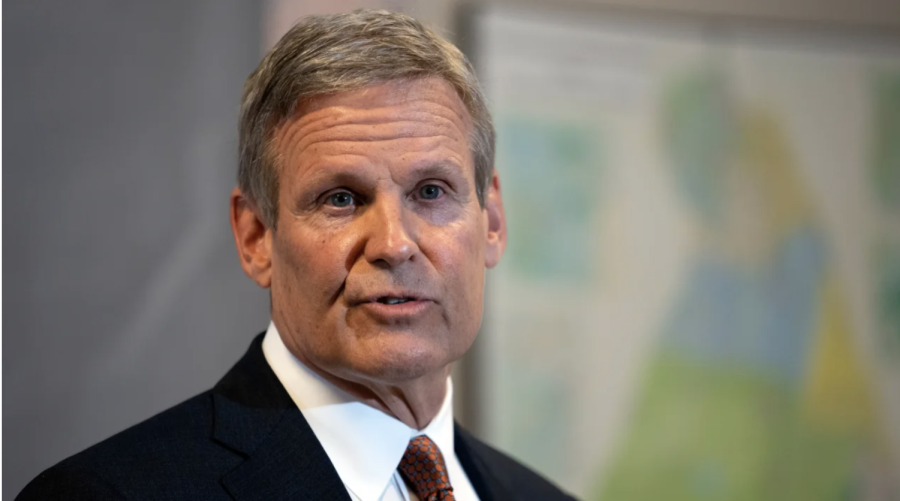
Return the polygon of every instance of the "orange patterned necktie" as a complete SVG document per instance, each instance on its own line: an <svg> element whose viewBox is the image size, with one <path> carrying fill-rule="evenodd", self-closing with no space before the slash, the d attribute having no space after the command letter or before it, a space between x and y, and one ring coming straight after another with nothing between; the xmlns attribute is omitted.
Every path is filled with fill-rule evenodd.
<svg viewBox="0 0 900 501"><path fill-rule="evenodd" d="M437 445L427 436L423 435L413 438L410 442L398 468L421 501L456 501L450 484L446 466L442 455Z"/></svg>

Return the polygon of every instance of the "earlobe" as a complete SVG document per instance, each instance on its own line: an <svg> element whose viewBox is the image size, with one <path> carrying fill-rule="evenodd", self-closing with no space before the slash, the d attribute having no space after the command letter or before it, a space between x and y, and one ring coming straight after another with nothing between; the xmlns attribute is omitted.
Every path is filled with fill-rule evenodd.
<svg viewBox="0 0 900 501"><path fill-rule="evenodd" d="M241 265L246 274L261 287L268 288L271 284L271 231L260 218L254 205L243 194L239 188L235 188L232 192L230 198L230 221Z"/></svg>
<svg viewBox="0 0 900 501"><path fill-rule="evenodd" d="M502 256L506 246L507 238L506 221L503 207L498 172L494 170L485 198L485 204L484 209L487 216L487 229L485 255L485 267L492 268L498 264Z"/></svg>

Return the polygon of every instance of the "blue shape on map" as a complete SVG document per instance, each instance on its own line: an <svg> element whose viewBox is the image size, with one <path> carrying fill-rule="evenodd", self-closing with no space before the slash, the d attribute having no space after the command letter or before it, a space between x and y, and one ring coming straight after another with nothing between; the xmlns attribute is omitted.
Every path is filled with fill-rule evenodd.
<svg viewBox="0 0 900 501"><path fill-rule="evenodd" d="M722 366L773 375L795 384L799 383L804 367L808 344L817 316L817 299L826 259L823 240L812 228L804 227L786 237L770 261L755 269L739 268L716 256L702 256L693 266L685 290L674 311L674 318L662 341L663 349L691 361L705 365Z"/></svg>

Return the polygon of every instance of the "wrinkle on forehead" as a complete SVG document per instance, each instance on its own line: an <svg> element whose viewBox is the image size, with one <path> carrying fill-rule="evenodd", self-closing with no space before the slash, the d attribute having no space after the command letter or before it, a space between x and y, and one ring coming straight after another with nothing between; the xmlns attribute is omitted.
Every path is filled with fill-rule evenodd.
<svg viewBox="0 0 900 501"><path fill-rule="evenodd" d="M299 107L294 119L282 125L276 132L276 145L282 159L293 165L298 155L320 143L367 142L430 138L448 140L471 152L470 142L471 120L467 110L453 88L440 78L406 81L393 81L353 91L317 97Z"/></svg>
<svg viewBox="0 0 900 501"><path fill-rule="evenodd" d="M330 114L320 115L309 120L304 120L284 132L283 144L296 151L302 151L316 143L326 141L359 141L364 142L433 137L441 136L468 146L468 140L457 122L451 118L429 111L407 110L397 110L386 108L371 110L378 113L363 113L358 120L348 115L338 118ZM331 108L321 111L329 112Z"/></svg>

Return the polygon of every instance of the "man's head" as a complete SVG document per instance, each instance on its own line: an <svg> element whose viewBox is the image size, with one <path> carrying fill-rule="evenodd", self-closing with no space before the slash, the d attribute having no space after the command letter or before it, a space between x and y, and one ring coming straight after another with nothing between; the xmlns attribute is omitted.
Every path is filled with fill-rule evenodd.
<svg viewBox="0 0 900 501"><path fill-rule="evenodd" d="M365 11L348 14L308 18L296 26L272 49L246 83L241 116L241 160L238 187L232 195L232 224L243 268L261 286L271 288L272 315L292 353L319 370L349 381L404 382L440 370L467 351L481 322L484 270L497 264L507 241L498 181L493 168L493 127L471 67L457 49L405 15Z"/></svg>
<svg viewBox="0 0 900 501"><path fill-rule="evenodd" d="M450 85L465 105L472 122L471 145L476 171L476 184L481 202L494 169L495 135L490 115L473 69L463 54L454 46L409 16L383 11L362 10L349 13L308 17L294 26L267 54L245 84L240 115L240 158L238 182L245 195L254 201L267 224L273 227L277 225L278 199L278 157L271 147L274 129L297 115L299 105L313 97L354 90L385 81L439 77Z"/></svg>

